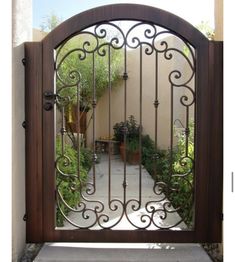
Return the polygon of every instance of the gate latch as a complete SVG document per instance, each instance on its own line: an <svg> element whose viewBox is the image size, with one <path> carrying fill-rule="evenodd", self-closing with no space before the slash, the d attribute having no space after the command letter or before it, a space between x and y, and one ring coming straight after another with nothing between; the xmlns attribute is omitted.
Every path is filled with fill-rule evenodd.
<svg viewBox="0 0 235 262"><path fill-rule="evenodd" d="M56 101L56 99L57 95L52 92L48 91L44 92L44 98L49 101L45 102L43 106L44 110L48 111L52 110Z"/></svg>

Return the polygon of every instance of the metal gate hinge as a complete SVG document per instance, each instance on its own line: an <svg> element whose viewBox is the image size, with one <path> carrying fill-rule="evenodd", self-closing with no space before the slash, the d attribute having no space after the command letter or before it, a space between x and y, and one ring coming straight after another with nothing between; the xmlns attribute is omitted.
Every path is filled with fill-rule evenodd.
<svg viewBox="0 0 235 262"><path fill-rule="evenodd" d="M23 221L27 221L27 216L26 213L23 217Z"/></svg>
<svg viewBox="0 0 235 262"><path fill-rule="evenodd" d="M221 221L225 220L224 219L224 215L225 214L221 213Z"/></svg>
<svg viewBox="0 0 235 262"><path fill-rule="evenodd" d="M21 60L23 65L25 66L26 64L26 58L24 58Z"/></svg>
<svg viewBox="0 0 235 262"><path fill-rule="evenodd" d="M22 126L25 130L26 128L26 121L23 121L22 124Z"/></svg>

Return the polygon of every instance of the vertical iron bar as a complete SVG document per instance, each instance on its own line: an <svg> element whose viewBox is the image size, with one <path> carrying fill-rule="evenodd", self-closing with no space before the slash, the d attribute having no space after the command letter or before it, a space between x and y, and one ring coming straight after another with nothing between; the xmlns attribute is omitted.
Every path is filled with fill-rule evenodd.
<svg viewBox="0 0 235 262"><path fill-rule="evenodd" d="M142 158L142 124L142 65L143 61L142 56L142 43L140 46L140 95L139 99L140 105L140 112L139 110L140 118L140 122L139 139L139 152L140 156L139 161L139 207L141 206L142 194L142 164L141 166Z"/></svg>
<svg viewBox="0 0 235 262"><path fill-rule="evenodd" d="M65 125L65 121L64 117L65 119L64 112L64 105L62 108L62 126L60 131L61 133L61 151L63 157L64 155L64 135Z"/></svg>
<svg viewBox="0 0 235 262"><path fill-rule="evenodd" d="M186 123L185 138L185 155L187 158L188 154L188 148L189 132L189 108L187 105L186 110Z"/></svg>
<svg viewBox="0 0 235 262"><path fill-rule="evenodd" d="M157 154L157 148L158 140L157 142L158 133L157 135L158 129L158 104L159 106L158 97L158 53L156 49L155 54L155 99L154 103L155 109L155 144L154 167L154 178L156 182L157 170Z"/></svg>
<svg viewBox="0 0 235 262"><path fill-rule="evenodd" d="M111 143L110 139L111 135L111 66L110 57L111 55L110 50L111 46L109 44L108 47L108 60L109 80L109 122L108 126L109 134L109 157L108 174L109 183L108 186L108 193L109 203L110 205L111 197Z"/></svg>
<svg viewBox="0 0 235 262"><path fill-rule="evenodd" d="M173 163L172 164L173 160L173 99L174 95L173 92L174 88L173 90L173 85L171 85L171 102L170 119L170 177L172 177L173 171L172 167Z"/></svg>
<svg viewBox="0 0 235 262"><path fill-rule="evenodd" d="M77 119L76 123L77 127L77 154L78 170L78 177L80 182L80 86L78 83L77 88Z"/></svg>
<svg viewBox="0 0 235 262"><path fill-rule="evenodd" d="M158 99L158 53L156 50L155 55L156 55L155 58L155 149L157 149L157 136L158 120L158 102L159 104Z"/></svg>
<svg viewBox="0 0 235 262"><path fill-rule="evenodd" d="M96 116L95 112L96 106L96 92L95 75L95 55L93 51L92 56L92 62L93 86L93 100L92 105L93 125L93 159L92 163L93 175L93 185L94 193L96 190L96 177L95 160L96 156L95 139L95 128Z"/></svg>
<svg viewBox="0 0 235 262"><path fill-rule="evenodd" d="M124 194L124 201L123 199L124 206L125 208L126 202L126 188L127 184L126 173L126 144L127 142L126 131L125 129L124 136L124 180L123 184ZM126 128L127 114L127 79L125 76L124 81L124 120L125 126ZM124 50L124 75L127 75L127 47L125 43Z"/></svg>

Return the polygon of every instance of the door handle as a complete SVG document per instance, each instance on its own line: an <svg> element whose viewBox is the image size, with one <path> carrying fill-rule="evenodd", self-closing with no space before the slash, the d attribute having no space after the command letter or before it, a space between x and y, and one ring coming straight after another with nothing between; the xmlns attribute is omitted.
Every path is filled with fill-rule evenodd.
<svg viewBox="0 0 235 262"><path fill-rule="evenodd" d="M44 103L43 107L45 111L49 111L53 109L53 104L51 102L48 102Z"/></svg>
<svg viewBox="0 0 235 262"><path fill-rule="evenodd" d="M48 101L44 103L43 107L45 111L49 111L53 109L54 104L56 100L56 94L53 94L55 93L48 91L50 92L44 92L44 98L47 100L51 100L51 102Z"/></svg>

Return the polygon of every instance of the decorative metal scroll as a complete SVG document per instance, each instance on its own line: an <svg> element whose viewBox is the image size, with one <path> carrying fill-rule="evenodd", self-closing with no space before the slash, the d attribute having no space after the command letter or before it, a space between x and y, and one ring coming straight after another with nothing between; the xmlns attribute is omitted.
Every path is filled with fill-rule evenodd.
<svg viewBox="0 0 235 262"><path fill-rule="evenodd" d="M194 121L189 119L194 116L195 106L195 51L191 45L175 33L153 24L142 22L119 22L101 23L77 33L77 35L61 44L56 50L55 65L57 133L56 138L56 159L55 163L56 177L57 207L56 212L57 226L67 226L71 228L86 229L144 229L148 230L167 229L180 230L193 228L194 205ZM136 172L134 180L127 171L134 169L128 163L128 150L124 148L124 157L122 162L116 154L116 161L112 154L113 147L118 143L109 139L113 134L113 129L111 109L113 104L111 100L114 85L119 85L123 95L123 119L123 142L127 147L128 139L128 98L127 93L132 70L128 66L128 55L134 49L139 56L138 88L139 92L138 109L138 150L141 158L135 168ZM154 131L150 139L153 150L146 156L144 141L145 130L144 121L148 116L143 111L143 99L146 90L143 63L148 57L152 57L155 74L153 81L155 91L151 99L154 116L152 120ZM97 127L100 121L97 117L97 106L101 95L98 88L99 81L98 76L99 70L107 72L104 91L108 100L107 115L108 137L102 146L107 146L106 153L97 149ZM164 118L160 119L159 113L164 104L161 99L160 89L164 91L159 82L160 77L166 77L167 82L164 87L169 93L169 146L164 149L159 149L160 136L159 129L164 122ZM166 64L171 64L170 70L161 73L161 63L164 59ZM81 132L81 119L86 113L86 124L85 131ZM119 65L112 63L115 52L119 52ZM175 113L176 104L181 107L181 120ZM89 128L91 142L83 141ZM180 58L187 69L186 75L179 63ZM99 183L100 176L104 176L103 188ZM149 191L146 187L151 188L151 195L145 196L145 191ZM116 175L113 168L117 163L116 170L121 171ZM177 121L181 124L178 128L174 125ZM121 73L114 76L114 70ZM74 120L74 128L70 125ZM90 78L86 77L87 71Z"/></svg>

